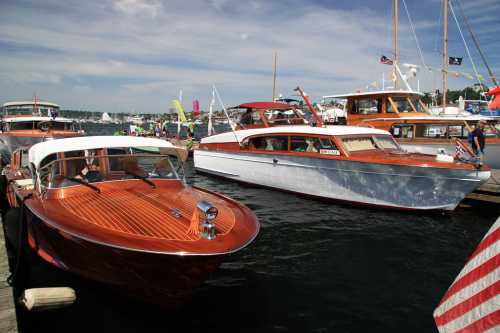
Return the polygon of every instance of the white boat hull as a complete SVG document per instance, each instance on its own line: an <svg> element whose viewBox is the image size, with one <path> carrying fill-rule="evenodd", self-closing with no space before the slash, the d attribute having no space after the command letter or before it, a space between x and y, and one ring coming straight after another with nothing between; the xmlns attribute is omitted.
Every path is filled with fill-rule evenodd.
<svg viewBox="0 0 500 333"><path fill-rule="evenodd" d="M199 149L194 151L194 162L196 170L239 181L313 196L371 205L405 209L430 210L453 210L466 195L478 187L490 177L490 171L469 171L465 170L401 166L328 159L275 154L233 153Z"/></svg>

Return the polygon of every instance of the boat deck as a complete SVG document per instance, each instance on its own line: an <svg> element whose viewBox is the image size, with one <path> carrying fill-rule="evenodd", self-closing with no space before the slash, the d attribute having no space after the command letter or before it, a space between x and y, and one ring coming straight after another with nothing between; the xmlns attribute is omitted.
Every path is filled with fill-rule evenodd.
<svg viewBox="0 0 500 333"><path fill-rule="evenodd" d="M169 190L157 191L141 191L129 189L127 190L115 190L111 192L104 192L100 194L91 192L58 200L61 207L75 215L81 220L113 232L136 236L166 240L194 241L199 239L199 235L194 235L188 231L197 200L189 193L184 191L174 194ZM230 209L219 206L219 216L214 220L218 233L222 235L229 233L235 224L235 218Z"/></svg>

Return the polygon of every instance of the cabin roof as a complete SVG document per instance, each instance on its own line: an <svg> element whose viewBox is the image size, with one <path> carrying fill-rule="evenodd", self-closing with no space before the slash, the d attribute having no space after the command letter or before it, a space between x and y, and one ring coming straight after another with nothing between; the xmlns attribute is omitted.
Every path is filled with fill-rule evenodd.
<svg viewBox="0 0 500 333"><path fill-rule="evenodd" d="M75 121L72 119L61 117L56 117L55 119L50 117L44 116L7 116L1 119L3 120L1 121L10 123L11 122L20 122L41 121L41 122L46 121L65 122L69 122L68 123Z"/></svg>
<svg viewBox="0 0 500 333"><path fill-rule="evenodd" d="M417 121L435 121L440 123L444 123L449 122L455 125L457 122L462 123L465 121L478 121L482 120L487 121L493 121L495 118L480 115L460 116L455 116L451 115L449 116L435 116L413 117L391 117L371 118L363 120L364 122L381 121L410 121L408 122Z"/></svg>
<svg viewBox="0 0 500 333"><path fill-rule="evenodd" d="M385 90L381 91L372 91L366 92L350 93L334 95L323 96L323 98L343 98L343 99L351 97L361 97L365 96L384 95L411 95L424 96L422 93L414 91L402 90Z"/></svg>
<svg viewBox="0 0 500 333"><path fill-rule="evenodd" d="M183 155L186 149L174 146L172 143L161 139L140 137L126 136L89 136L85 137L64 138L38 143L32 146L29 150L29 161L34 164L37 168L42 160L49 155L60 152L75 151L90 149L112 148L131 147L147 147L170 148L183 151L182 153L178 151L178 156Z"/></svg>
<svg viewBox="0 0 500 333"><path fill-rule="evenodd" d="M305 135L309 134L316 135L328 135L332 136L336 135L377 134L385 134L390 135L390 133L384 130L376 129L368 127L346 126L338 126L316 127L298 125L294 126L279 126L264 128L249 129L245 130L240 130L233 132L231 131L203 138L201 141L202 144L209 143L219 143L240 142L244 140L245 138L256 135L277 135L283 133L301 134Z"/></svg>
<svg viewBox="0 0 500 333"><path fill-rule="evenodd" d="M8 102L3 104L3 107L20 106L27 105L34 106L35 104L35 102L33 101L15 101L11 102ZM38 106L47 106L57 108L61 107L59 105L54 103L41 101L37 101L36 104Z"/></svg>
<svg viewBox="0 0 500 333"><path fill-rule="evenodd" d="M239 108L260 109L267 109L284 110L288 110L294 107L286 103L274 102L250 102L248 103L244 103L239 105L233 108Z"/></svg>

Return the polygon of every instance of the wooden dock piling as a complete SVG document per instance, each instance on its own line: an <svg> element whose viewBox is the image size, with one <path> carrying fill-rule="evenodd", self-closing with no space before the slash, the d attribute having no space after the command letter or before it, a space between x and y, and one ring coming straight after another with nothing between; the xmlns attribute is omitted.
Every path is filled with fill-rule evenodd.
<svg viewBox="0 0 500 333"><path fill-rule="evenodd" d="M0 333L18 333L18 328L17 319L12 287L8 285L6 280L9 275L9 266L5 243L5 239L2 225L0 228Z"/></svg>

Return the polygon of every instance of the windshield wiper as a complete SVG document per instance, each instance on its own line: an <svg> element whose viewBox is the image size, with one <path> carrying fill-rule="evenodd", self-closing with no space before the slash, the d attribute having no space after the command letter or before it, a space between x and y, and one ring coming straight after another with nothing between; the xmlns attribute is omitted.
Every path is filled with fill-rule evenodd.
<svg viewBox="0 0 500 333"><path fill-rule="evenodd" d="M147 177L143 176L140 175L127 170L124 170L125 173L132 176L137 179L139 179L145 182L151 186L152 188L156 188L156 185L150 180Z"/></svg>
<svg viewBox="0 0 500 333"><path fill-rule="evenodd" d="M81 179L73 177L70 177L64 176L65 179L72 181L77 183L88 187L94 190L98 193L99 193L100 195L101 191L98 187L87 182Z"/></svg>

